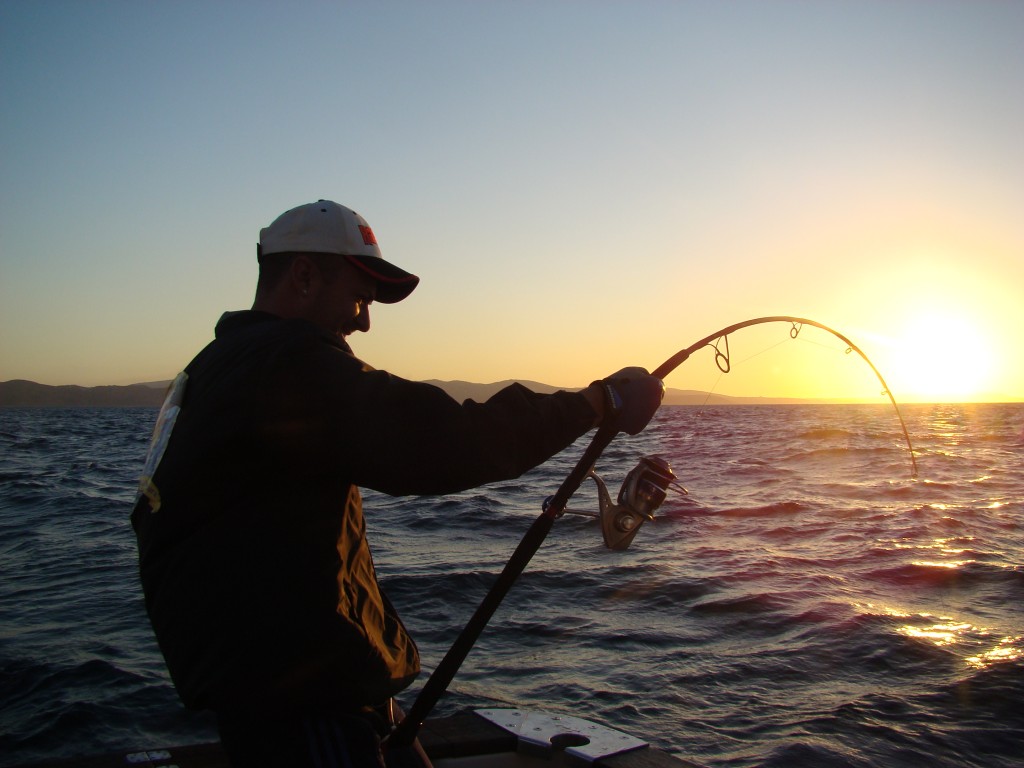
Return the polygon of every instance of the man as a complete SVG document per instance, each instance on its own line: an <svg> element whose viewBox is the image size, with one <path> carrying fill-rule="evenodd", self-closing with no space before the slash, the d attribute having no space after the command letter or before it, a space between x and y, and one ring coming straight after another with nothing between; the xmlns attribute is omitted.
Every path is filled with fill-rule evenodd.
<svg viewBox="0 0 1024 768"><path fill-rule="evenodd" d="M384 260L370 226L356 212L328 200L288 210L260 233L260 274L252 310L225 314L217 324L216 337L177 377L158 420L132 517L139 544L141 576L148 613L178 693L187 707L216 711L223 745L235 765L378 765L381 758L377 738L388 726L377 718L419 672L418 650L377 582L366 535L359 486L394 495L449 493L517 476L548 459L606 418L622 431L640 432L659 406L664 386L636 367L575 393L536 394L514 384L484 403L458 403L437 388L376 371L355 357L346 340L353 332L370 330L370 304L400 302L414 290L419 278Z"/></svg>

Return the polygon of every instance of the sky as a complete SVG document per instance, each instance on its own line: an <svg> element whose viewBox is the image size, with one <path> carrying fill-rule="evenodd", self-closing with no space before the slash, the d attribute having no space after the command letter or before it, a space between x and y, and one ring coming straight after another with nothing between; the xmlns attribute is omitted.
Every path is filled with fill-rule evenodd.
<svg viewBox="0 0 1024 768"><path fill-rule="evenodd" d="M653 370L678 350L746 318L783 315L808 318L839 331L865 352L899 401L1021 401L1024 393L1024 3L933 0L671 2L667 0L354 2L169 2L5 0L0 15L0 379L89 386L169 380L210 340L220 313L252 306L259 230L285 210L323 197L354 208L372 225L385 257L423 279L402 304L372 306L372 332L350 339L358 356L405 378L490 382L516 378L575 388L632 364ZM716 367L714 349L700 351L665 379L670 387L745 396L867 399L882 397L870 368L831 333L774 322L730 334L728 374Z"/></svg>

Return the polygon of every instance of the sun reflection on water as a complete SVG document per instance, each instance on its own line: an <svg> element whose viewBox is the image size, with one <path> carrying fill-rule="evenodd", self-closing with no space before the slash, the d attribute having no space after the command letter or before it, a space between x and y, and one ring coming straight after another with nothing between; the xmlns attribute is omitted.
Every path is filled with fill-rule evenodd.
<svg viewBox="0 0 1024 768"><path fill-rule="evenodd" d="M973 560L962 560L960 561L944 561L940 562L936 561L913 561L912 564L916 566L927 567L945 568L953 570L966 565L973 563ZM958 552L950 552L950 554L960 553Z"/></svg>
<svg viewBox="0 0 1024 768"><path fill-rule="evenodd" d="M972 657L966 659L967 664L976 668L985 668L1001 662L1007 662L1024 658L1024 650L1021 646L1023 638L1019 636L1004 637L995 648Z"/></svg>
<svg viewBox="0 0 1024 768"><path fill-rule="evenodd" d="M963 634L975 628L970 623L955 623L950 621L946 623L935 624L925 627L906 625L896 630L901 634L908 637L930 641L939 646L953 645L962 639Z"/></svg>
<svg viewBox="0 0 1024 768"><path fill-rule="evenodd" d="M927 642L939 647L953 649L958 646L973 651L982 646L988 648L963 658L964 663L975 669L984 669L998 664L1024 659L1024 636L1003 636L992 646L994 632L990 629L952 618L924 613L913 613L898 608L867 603L853 603L854 607L859 611L875 615L896 618L906 622L896 628L897 634L919 641Z"/></svg>

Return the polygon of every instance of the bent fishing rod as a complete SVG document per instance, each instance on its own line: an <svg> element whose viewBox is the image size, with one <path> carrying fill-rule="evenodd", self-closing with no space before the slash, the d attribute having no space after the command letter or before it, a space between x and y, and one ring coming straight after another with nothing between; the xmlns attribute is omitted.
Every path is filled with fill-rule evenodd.
<svg viewBox="0 0 1024 768"><path fill-rule="evenodd" d="M407 715L384 740L384 745L409 745L414 741L421 725L445 692L490 619L549 533L555 520L565 512L569 500L587 477L593 477L598 483L603 507L608 506L618 519L626 524L619 533L619 546L613 546L605 529L605 541L610 547L621 549L628 545L643 519L651 519L651 513L665 498L665 491L676 480L670 468L657 457L644 457L636 469L630 472L623 487L618 505L606 503L604 486L593 472L594 465L619 431L613 421L600 427L581 457L554 495L545 500L542 512L523 537L496 581L454 643L427 681ZM847 345L846 353L856 352L868 365L877 377L894 408L909 450L913 476L917 477L917 465L908 431L896 400L881 374L864 352L847 337L824 324L805 318L790 316L767 316L744 321L728 326L705 337L676 353L651 373L655 378L664 379L695 352L707 346L715 350L715 363L724 374L732 368L728 350L728 336L736 331L760 324L780 322L791 323L789 336L795 340L804 326L812 326L830 333ZM717 346L721 341L725 346L724 352ZM632 490L635 500L628 498Z"/></svg>

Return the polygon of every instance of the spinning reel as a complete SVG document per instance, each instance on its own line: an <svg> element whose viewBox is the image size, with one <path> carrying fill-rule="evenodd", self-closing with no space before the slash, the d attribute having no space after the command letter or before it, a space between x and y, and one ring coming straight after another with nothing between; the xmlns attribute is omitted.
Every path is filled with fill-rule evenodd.
<svg viewBox="0 0 1024 768"><path fill-rule="evenodd" d="M613 550L626 550L643 523L654 518L654 512L664 503L669 488L686 495L687 490L676 481L676 477L668 462L659 455L643 456L635 468L628 473L618 493L617 500L614 504L605 483L592 468L586 476L594 480L598 490L599 512L593 513L565 508L563 512L599 518L603 536L606 547Z"/></svg>

